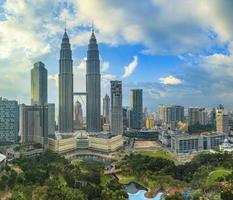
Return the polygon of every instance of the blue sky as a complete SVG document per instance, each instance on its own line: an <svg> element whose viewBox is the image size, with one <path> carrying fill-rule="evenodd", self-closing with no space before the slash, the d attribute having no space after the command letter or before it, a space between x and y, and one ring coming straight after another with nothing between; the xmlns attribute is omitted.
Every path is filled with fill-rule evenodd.
<svg viewBox="0 0 233 200"><path fill-rule="evenodd" d="M129 92L131 88L142 88L144 92L144 104L153 112L161 103L168 104L178 104L186 106L197 106L214 107L221 103L228 108L233 108L233 2L226 0L187 0L150 0L146 1L128 0L69 0L65 1L57 0L0 0L0 96L12 99L16 99L21 103L30 103L30 71L34 62L40 60L45 63L49 73L49 101L57 104L58 97L57 80L60 43L64 30L64 25L66 20L68 32L72 46L74 65L74 90L79 91L85 91L85 60L88 41L90 36L91 24L94 20L96 36L99 44L101 60L102 88L102 96L109 92L109 81L113 79L119 79L123 81L123 105L129 105Z"/></svg>

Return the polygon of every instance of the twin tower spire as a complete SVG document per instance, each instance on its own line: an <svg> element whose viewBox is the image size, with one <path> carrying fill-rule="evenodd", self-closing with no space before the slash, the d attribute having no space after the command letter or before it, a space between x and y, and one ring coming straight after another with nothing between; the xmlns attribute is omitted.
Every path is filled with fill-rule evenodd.
<svg viewBox="0 0 233 200"><path fill-rule="evenodd" d="M86 91L87 95L86 110L86 114L87 132L101 132L101 123L100 108L101 104L100 100L101 88L100 83L101 79L100 74L100 66L99 53L97 41L94 32L94 27L92 24L92 31L88 46L87 54L86 69ZM73 133L73 72L73 68L72 51L67 32L65 27L65 31L62 40L60 52L59 67L59 116L58 125L60 133Z"/></svg>

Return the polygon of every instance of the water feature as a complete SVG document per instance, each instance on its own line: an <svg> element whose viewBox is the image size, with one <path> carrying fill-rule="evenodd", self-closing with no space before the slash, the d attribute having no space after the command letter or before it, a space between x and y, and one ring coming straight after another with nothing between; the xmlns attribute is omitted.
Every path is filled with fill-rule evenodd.
<svg viewBox="0 0 233 200"><path fill-rule="evenodd" d="M151 198L150 198L145 197L145 195L146 191L144 190L140 190L135 194L128 193L129 197L129 200L162 200L163 194L164 193L159 192L155 197Z"/></svg>
<svg viewBox="0 0 233 200"><path fill-rule="evenodd" d="M145 197L145 193L147 192L147 188L144 187L135 182L132 182L130 183L126 185L125 184L125 189L127 192L129 196L129 200L162 200L163 194L164 193L160 192L155 196L156 197L150 198Z"/></svg>

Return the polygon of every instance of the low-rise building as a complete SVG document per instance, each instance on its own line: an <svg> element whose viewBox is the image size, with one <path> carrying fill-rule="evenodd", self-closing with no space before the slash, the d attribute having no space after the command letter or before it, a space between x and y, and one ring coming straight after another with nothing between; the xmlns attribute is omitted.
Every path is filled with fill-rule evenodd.
<svg viewBox="0 0 233 200"><path fill-rule="evenodd" d="M190 153L208 150L212 148L218 147L219 145L223 143L226 136L225 134L221 134L206 132L207 133L192 135L188 134L184 134L174 135L171 137L171 150L175 153L179 154L180 153Z"/></svg>
<svg viewBox="0 0 233 200"><path fill-rule="evenodd" d="M113 152L119 149L123 146L123 139L122 135L112 135L108 133L104 134L105 133L101 133L99 134L94 136L90 136L89 139L89 148L94 150L103 152L108 153Z"/></svg>
<svg viewBox="0 0 233 200"><path fill-rule="evenodd" d="M76 142L77 146L77 149L88 149L89 147L89 141L87 133L84 131L79 131L75 133Z"/></svg>
<svg viewBox="0 0 233 200"><path fill-rule="evenodd" d="M169 130L163 130L159 131L159 140L165 147L170 148L171 146L171 138L172 136L182 134L182 132L178 130L171 130L167 129Z"/></svg>
<svg viewBox="0 0 233 200"><path fill-rule="evenodd" d="M224 152L233 152L233 144L232 144L227 140L229 139L225 139L223 143L220 145L219 144L219 149Z"/></svg>
<svg viewBox="0 0 233 200"><path fill-rule="evenodd" d="M8 159L19 159L21 157L30 157L38 155L44 152L44 149L42 148L33 148L29 146L26 148L21 148L17 149L17 147L15 148L10 148L6 150L6 155Z"/></svg>

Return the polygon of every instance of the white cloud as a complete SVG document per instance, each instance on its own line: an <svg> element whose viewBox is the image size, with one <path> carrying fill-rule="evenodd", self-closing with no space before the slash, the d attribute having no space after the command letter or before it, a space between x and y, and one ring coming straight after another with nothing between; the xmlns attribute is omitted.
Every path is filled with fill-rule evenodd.
<svg viewBox="0 0 233 200"><path fill-rule="evenodd" d="M202 54L204 49L207 53L212 47L230 44L227 53L215 52L207 56L201 56L200 61L200 67L207 71L207 75L216 78L216 83L223 79L233 77L233 52L231 43L233 42L233 30L232 1L206 0L208 1L196 0L185 1L181 0L172 1L164 0L139 1L135 4L135 0L124 0L112 1L104 0L100 1L84 0L69 0L69 6L65 6L64 1L50 0L38 0L34 1L22 0L6 0L0 5L1 9L0 30L0 70L2 78L0 81L0 88L3 95L16 98L21 97L27 102L30 98L30 88L28 87L30 80L30 70L34 62L39 59L46 62L50 58L56 58L59 50L61 35L63 31L65 18L74 51L77 46L82 46L87 44L90 37L90 25L92 20L94 20L96 29L96 34L99 43L116 46L123 44L138 44L143 47L142 53L152 54L179 55L182 62L186 62L186 58L184 54L191 53L195 56L191 59L196 60L196 52ZM76 91L85 91L85 60L82 60L78 66L74 66L74 87ZM49 82L52 83L49 89L50 99L57 99L57 76L58 66L55 71L50 70ZM107 61L103 61L101 65L102 80L108 84L109 80L119 78L109 72L110 65ZM133 62L125 67L123 78L130 76L137 67L137 58ZM165 84L179 84L184 81L171 76L169 77L162 77ZM55 60L49 64L56 66L59 63ZM20 83L18 88L13 87L15 82ZM98 12L93 12L93 10L98 10Z"/></svg>
<svg viewBox="0 0 233 200"><path fill-rule="evenodd" d="M159 78L160 83L167 85L177 85L182 83L182 80L179 79L171 75L170 76L164 77Z"/></svg>
<svg viewBox="0 0 233 200"><path fill-rule="evenodd" d="M124 68L124 73L122 77L125 78L130 76L135 70L138 64L138 58L139 57L135 56L133 57L133 61L126 66Z"/></svg>
<svg viewBox="0 0 233 200"><path fill-rule="evenodd" d="M100 71L101 69L101 73L104 73L108 71L110 64L108 61L102 61L101 64L100 68L101 67Z"/></svg>

